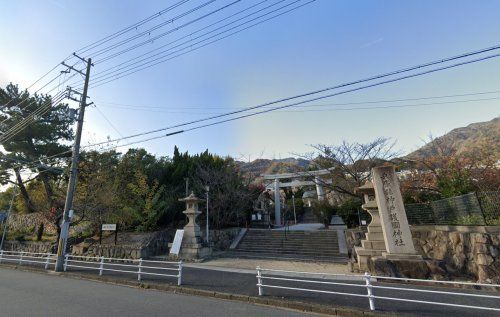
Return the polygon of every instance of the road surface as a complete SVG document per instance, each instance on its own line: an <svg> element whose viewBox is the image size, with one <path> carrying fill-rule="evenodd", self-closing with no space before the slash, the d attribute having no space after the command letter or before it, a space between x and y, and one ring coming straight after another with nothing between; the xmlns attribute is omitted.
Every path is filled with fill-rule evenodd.
<svg viewBox="0 0 500 317"><path fill-rule="evenodd" d="M210 298L175 294L151 290L147 290L83 280L74 279L0 268L0 315L9 317L26 316L91 316L95 317L106 316L167 316L171 317L206 316L228 317L233 316L243 317L250 316L269 316L276 317L287 316L296 317L313 315L232 301L227 301Z"/></svg>

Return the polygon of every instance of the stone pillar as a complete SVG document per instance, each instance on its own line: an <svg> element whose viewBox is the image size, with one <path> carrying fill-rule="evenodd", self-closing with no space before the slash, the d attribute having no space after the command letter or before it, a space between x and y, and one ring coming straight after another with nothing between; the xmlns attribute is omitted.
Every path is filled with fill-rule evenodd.
<svg viewBox="0 0 500 317"><path fill-rule="evenodd" d="M315 176L315 178L314 183L316 184L316 188L318 201L323 201L325 198L325 193L322 181L321 180L318 176Z"/></svg>
<svg viewBox="0 0 500 317"><path fill-rule="evenodd" d="M281 226L281 207L280 184L279 179L275 179L274 184L274 194L275 214L275 225L279 227Z"/></svg>
<svg viewBox="0 0 500 317"><path fill-rule="evenodd" d="M375 191L375 196L379 211L383 235L387 252L382 253L383 257L389 260L394 259L423 259L417 253L414 247L411 233L405 211L398 179L393 166L381 166L372 169L373 184Z"/></svg>

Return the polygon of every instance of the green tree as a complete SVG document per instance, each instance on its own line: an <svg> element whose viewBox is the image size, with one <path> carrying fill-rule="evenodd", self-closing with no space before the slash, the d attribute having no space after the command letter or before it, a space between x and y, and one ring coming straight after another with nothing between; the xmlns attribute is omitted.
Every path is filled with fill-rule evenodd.
<svg viewBox="0 0 500 317"><path fill-rule="evenodd" d="M14 182L19 186L21 196L24 201L25 211L32 212L41 206L35 206L26 188L22 170L26 169L36 174L36 179L42 183L48 205L61 210L64 203L57 194L54 183L58 176L60 170L54 167L64 164L64 160L51 160L51 162L44 162L44 158L63 152L69 152L70 148L67 142L72 141L73 137L72 125L76 119L70 114L70 110L67 104L59 103L48 107L47 112L41 114L30 124L2 142L5 152L1 154L2 158L0 166L4 174L0 179L3 184ZM0 131L4 133L29 116L35 111L52 103L52 97L45 95L31 95L26 91L21 91L16 85L10 84L4 89L0 89L0 102L3 106L0 110ZM31 165L26 162L40 162ZM10 180L14 177L15 181Z"/></svg>

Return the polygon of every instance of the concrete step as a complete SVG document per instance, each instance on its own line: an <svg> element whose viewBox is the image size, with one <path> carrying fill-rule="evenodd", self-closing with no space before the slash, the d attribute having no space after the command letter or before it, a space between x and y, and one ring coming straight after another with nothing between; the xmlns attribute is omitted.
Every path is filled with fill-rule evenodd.
<svg viewBox="0 0 500 317"><path fill-rule="evenodd" d="M247 247L268 248L282 248L303 249L324 250L338 249L338 245L324 246L326 245L309 245L305 244L301 245L293 244L260 244L242 243L238 246L241 247ZM378 249L383 249L381 248L375 248Z"/></svg>
<svg viewBox="0 0 500 317"><path fill-rule="evenodd" d="M290 261L308 262L312 261L334 263L347 263L349 259L345 256L317 256L319 255L311 256L303 256L295 254L277 254L260 252L260 253L247 252L237 251L231 251L226 253L225 252L225 256L230 257L240 258L259 259Z"/></svg>
<svg viewBox="0 0 500 317"><path fill-rule="evenodd" d="M296 258L305 260L309 260L346 261L346 255L340 254L339 247L338 236L336 231L317 230L318 231L292 231L288 232L258 229L250 229L235 250L231 251L247 257L251 257L255 258L264 256L271 258Z"/></svg>

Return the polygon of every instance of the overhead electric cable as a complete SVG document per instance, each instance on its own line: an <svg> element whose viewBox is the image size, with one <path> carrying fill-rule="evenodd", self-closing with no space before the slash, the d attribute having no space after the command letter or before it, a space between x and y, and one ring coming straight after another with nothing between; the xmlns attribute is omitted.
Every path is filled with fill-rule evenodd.
<svg viewBox="0 0 500 317"><path fill-rule="evenodd" d="M184 50L198 44L230 31L244 25L259 19L267 15L271 14L303 0L297 0L281 7L264 14L219 33L204 39L193 44L189 44L203 37L249 17L266 10L287 0L281 0L268 6L260 9L236 20L230 22L215 29L193 38L192 35L200 31L201 30L188 34L180 39L188 38L190 39L167 49L159 52L147 57L145 57L134 62L132 61L147 55L148 55L152 52L158 50L157 49L147 52L120 64L109 68L100 72L96 73L94 77L93 76L94 81L99 81L106 77L110 79L110 75L124 69L132 70L164 58ZM146 61L159 55L159 57L132 68L130 66ZM183 48L166 55L162 55L186 44L188 45ZM176 40L161 46L163 47L177 42L181 39ZM182 25L177 28L183 27ZM244 12L242 11L238 12L239 13Z"/></svg>
<svg viewBox="0 0 500 317"><path fill-rule="evenodd" d="M188 2L191 0L182 0L144 19L127 27L123 28L123 29L101 39L85 46L77 50L77 54L83 54L94 48L122 35L130 31L136 30L138 27L143 25L149 22L178 7L183 4Z"/></svg>
<svg viewBox="0 0 500 317"><path fill-rule="evenodd" d="M95 58L107 52L130 42L145 35L150 35L151 32L164 26L172 23L177 20L182 18L203 8L218 0L210 0L206 2L179 15L175 17L161 23L149 29L126 39L103 48L95 52L92 52L91 55ZM150 43L151 41L150 39L144 43ZM95 64L99 63L97 61ZM236 1L242 1L238 0Z"/></svg>
<svg viewBox="0 0 500 317"><path fill-rule="evenodd" d="M461 97L482 95L495 94L500 93L500 89L495 91L490 91L470 93L460 94L454 94L411 98L391 99L386 99L371 101L348 102L342 103L332 103L300 106L300 108L321 107L341 106L350 105L356 105L380 103L391 103L407 101L414 101L434 99L440 99L456 97ZM179 110L186 109L193 110L218 109L227 110L227 107L171 107L144 105L125 104L106 101L101 100L97 100L98 103L106 107L115 107L120 109L129 110L145 111L154 110L167 110L174 109ZM245 107L234 107L237 108L247 108Z"/></svg>
<svg viewBox="0 0 500 317"><path fill-rule="evenodd" d="M57 104L65 98L64 94L61 93L47 101L40 107L35 111L22 119L21 121L17 123L12 127L0 136L0 142L2 143L7 141L15 135L17 134L25 128L32 123L37 120L36 117L41 117L46 113L52 108L52 104L56 103Z"/></svg>
<svg viewBox="0 0 500 317"><path fill-rule="evenodd" d="M204 44L194 48L191 47L194 45L188 45L187 47L180 49L174 53L188 49L188 51L180 53L169 58L158 61L133 71L124 71L118 74L113 75L108 78L103 78L99 81L94 81L90 88L96 88L111 82L149 68L173 59L195 51L229 37L261 24L285 14L286 14L302 7L316 1L317 0L311 0L303 4L290 9L258 22L244 28L236 31L227 35ZM172 53L167 55L172 55ZM200 41L199 43L204 42ZM303 0L296 0L301 1Z"/></svg>
<svg viewBox="0 0 500 317"><path fill-rule="evenodd" d="M246 8L223 18L219 20L201 28L186 35L172 42L167 43L147 52L136 57L132 58L125 62L120 63L110 68L111 69L121 66L130 62L137 59L156 51L160 50L165 47L169 45L177 42L181 40L192 36L215 25L225 21L233 17L243 13L260 5L271 0L263 0ZM106 60L102 60L103 63Z"/></svg>
<svg viewBox="0 0 500 317"><path fill-rule="evenodd" d="M191 121L183 125L206 121L237 114L248 111L261 108L272 105L296 99L314 95L325 92L366 82L391 76L431 66L448 62L453 60L460 59L482 53L485 51L490 51L493 49L485 49L463 54L460 55L431 62L399 70L354 81L306 93L290 97L284 98L270 102L233 111L224 114L212 116L203 119ZM176 126L153 130L148 133L149 134L158 132L177 127L177 124ZM138 134L127 137L132 138L144 134ZM483 57L474 61L480 61L484 59ZM453 64L459 66L463 63ZM490 55L486 58L492 58ZM498 45L496 49L500 48ZM495 58L497 55L493 55Z"/></svg>
<svg viewBox="0 0 500 317"><path fill-rule="evenodd" d="M296 106L311 102L317 101L352 92L412 78L466 65L499 57L500 54L495 54L445 66L382 81L326 95L321 96L298 102L259 111L218 121L192 127L184 130L180 130L162 135L125 144L114 146L116 148L148 141L199 129L224 123L278 110ZM82 148L94 147L100 145L107 144L141 136L159 132L179 127L203 122L214 118L218 118L232 114L241 112L246 110L241 110L237 112L231 112L226 114L192 121L179 124L164 128L144 132L117 139L87 145ZM43 159L47 159L65 154L72 151L65 151ZM419 65L405 69L409 70L423 68ZM335 86L336 87L345 87L353 84L347 83ZM445 58L440 61L443 63L456 58ZM293 99L297 97L293 97L280 99L284 101ZM263 106L248 107L246 111ZM381 78L385 75L378 75L370 78ZM309 96L314 93L307 93L299 96ZM470 56L471 53L465 53L460 56ZM395 71L387 74L400 73L403 71ZM430 62L422 65L431 64L437 64L437 62ZM367 80L357 80L356 83L362 82ZM323 89L317 91L327 91L331 89ZM278 102L263 104L266 105Z"/></svg>
<svg viewBox="0 0 500 317"><path fill-rule="evenodd" d="M181 29L199 21L230 7L243 0L236 0L223 6L192 20L170 30L160 34L152 38L142 42L136 44L123 50L109 55L96 62L98 64L110 59L118 56L142 46L153 42L165 36L175 32Z"/></svg>

